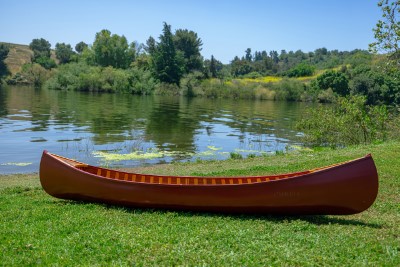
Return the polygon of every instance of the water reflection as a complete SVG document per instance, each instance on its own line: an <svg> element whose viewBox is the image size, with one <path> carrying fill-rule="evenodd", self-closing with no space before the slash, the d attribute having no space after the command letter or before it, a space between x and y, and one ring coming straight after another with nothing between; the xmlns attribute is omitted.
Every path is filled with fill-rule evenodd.
<svg viewBox="0 0 400 267"><path fill-rule="evenodd" d="M163 156L159 158L134 160L106 163L120 165L135 166L141 164L151 164L163 161L202 158L209 156L216 158L226 157L227 152L238 151L242 153L265 152L285 149L286 145L296 143L297 132L292 129L305 107L304 103L193 98L107 94L100 94L54 91L24 87L7 87L0 89L0 148L2 152L0 156L0 173L33 171L37 171L41 151L44 149L94 164L104 164L101 158L93 157L93 151L106 151L119 154L141 151L145 153L159 151ZM27 162L32 164L22 167L11 163L20 163ZM219 149L213 151L210 147Z"/></svg>

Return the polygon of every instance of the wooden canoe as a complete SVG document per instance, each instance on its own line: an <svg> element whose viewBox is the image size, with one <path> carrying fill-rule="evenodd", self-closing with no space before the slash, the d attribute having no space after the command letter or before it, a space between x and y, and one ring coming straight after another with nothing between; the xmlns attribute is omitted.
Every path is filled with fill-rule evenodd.
<svg viewBox="0 0 400 267"><path fill-rule="evenodd" d="M40 179L42 186L47 193L57 198L104 203L146 208L163 208L177 210L270 214L354 214L364 211L373 204L378 192L378 177L376 168L371 155L346 162L306 171L277 175L242 177L200 177L178 176L164 176L123 172L89 165L44 151L40 162Z"/></svg>

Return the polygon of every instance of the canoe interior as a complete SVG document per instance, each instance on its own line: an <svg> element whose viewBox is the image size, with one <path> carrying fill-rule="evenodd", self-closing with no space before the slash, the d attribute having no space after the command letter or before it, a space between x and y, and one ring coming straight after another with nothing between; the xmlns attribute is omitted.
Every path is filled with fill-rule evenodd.
<svg viewBox="0 0 400 267"><path fill-rule="evenodd" d="M312 173L320 172L346 164L357 160L352 160L319 168L317 168L305 171L277 175L259 176L237 177L207 177L185 176L167 176L144 174L124 172L110 169L93 166L53 154L48 153L53 157L62 162L80 171L97 177L106 179L117 180L134 183L160 184L167 185L226 185L249 184L261 183L286 179L291 179Z"/></svg>

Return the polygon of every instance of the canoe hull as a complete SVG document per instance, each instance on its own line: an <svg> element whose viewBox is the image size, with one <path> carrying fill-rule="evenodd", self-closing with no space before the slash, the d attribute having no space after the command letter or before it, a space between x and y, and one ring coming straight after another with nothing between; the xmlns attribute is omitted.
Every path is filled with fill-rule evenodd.
<svg viewBox="0 0 400 267"><path fill-rule="evenodd" d="M376 168L371 155L336 167L297 176L293 178L258 183L222 185L165 184L133 182L106 178L79 170L54 157L45 151L42 156L40 167L40 179L42 186L47 193L57 198L95 202L145 208L159 208L179 210L242 213L277 214L352 214L362 212L372 205L378 193L378 177Z"/></svg>

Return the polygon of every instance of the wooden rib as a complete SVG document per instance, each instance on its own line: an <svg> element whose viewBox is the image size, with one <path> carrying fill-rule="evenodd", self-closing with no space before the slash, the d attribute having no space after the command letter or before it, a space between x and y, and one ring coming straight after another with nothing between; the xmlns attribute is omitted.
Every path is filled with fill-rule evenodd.
<svg viewBox="0 0 400 267"><path fill-rule="evenodd" d="M221 179L221 183L224 184L226 184L226 180L225 179Z"/></svg>
<svg viewBox="0 0 400 267"><path fill-rule="evenodd" d="M233 184L233 179L229 179L229 183L232 184Z"/></svg>
<svg viewBox="0 0 400 267"><path fill-rule="evenodd" d="M106 178L110 178L110 171L106 171Z"/></svg>
<svg viewBox="0 0 400 267"><path fill-rule="evenodd" d="M252 179L251 178L247 178L247 183L252 183Z"/></svg>
<svg viewBox="0 0 400 267"><path fill-rule="evenodd" d="M124 179L125 180L127 181L129 176L127 173L126 173L125 172Z"/></svg>
<svg viewBox="0 0 400 267"><path fill-rule="evenodd" d="M115 172L115 174L114 178L119 180L119 172Z"/></svg>
<svg viewBox="0 0 400 267"><path fill-rule="evenodd" d="M163 183L163 178L164 177L160 176L158 178L158 183L161 184Z"/></svg>
<svg viewBox="0 0 400 267"><path fill-rule="evenodd" d="M166 183L171 184L171 177L168 177L167 181L168 179L168 182Z"/></svg>
<svg viewBox="0 0 400 267"><path fill-rule="evenodd" d="M198 185L198 178L194 178L194 184L197 185Z"/></svg>
<svg viewBox="0 0 400 267"><path fill-rule="evenodd" d="M212 178L212 184L215 185L216 183L216 179Z"/></svg>
<svg viewBox="0 0 400 267"><path fill-rule="evenodd" d="M177 182L175 183L180 184L181 184L181 181L179 177L177 177Z"/></svg>
<svg viewBox="0 0 400 267"><path fill-rule="evenodd" d="M154 183L154 177L152 175L150 178L150 183Z"/></svg>
<svg viewBox="0 0 400 267"><path fill-rule="evenodd" d="M257 182L261 182L261 179L259 178L257 178Z"/></svg>
<svg viewBox="0 0 400 267"><path fill-rule="evenodd" d="M102 174L101 175L102 171L100 168L98 168L97 173L97 175L101 176Z"/></svg>
<svg viewBox="0 0 400 267"><path fill-rule="evenodd" d="M141 177L141 181L142 183L145 182L145 176L143 174Z"/></svg>
<svg viewBox="0 0 400 267"><path fill-rule="evenodd" d="M239 178L238 181L239 184L242 184L243 182L241 178Z"/></svg>

